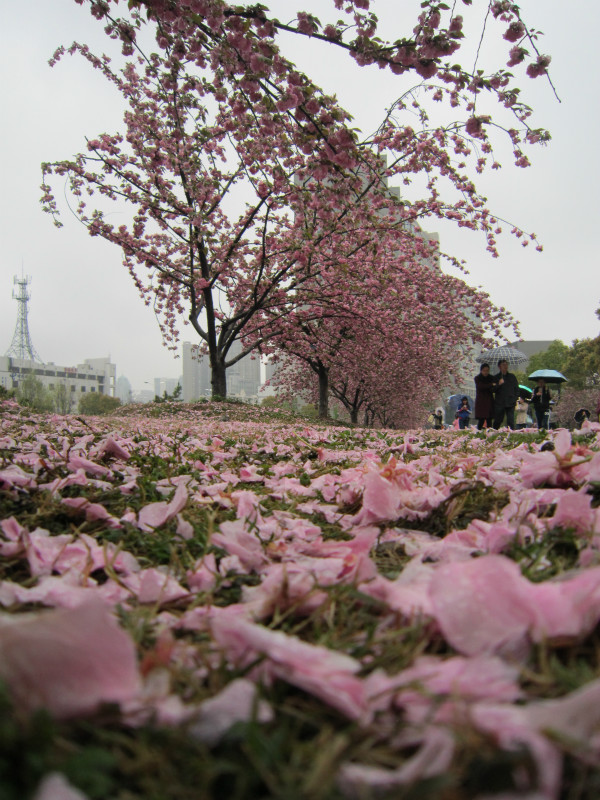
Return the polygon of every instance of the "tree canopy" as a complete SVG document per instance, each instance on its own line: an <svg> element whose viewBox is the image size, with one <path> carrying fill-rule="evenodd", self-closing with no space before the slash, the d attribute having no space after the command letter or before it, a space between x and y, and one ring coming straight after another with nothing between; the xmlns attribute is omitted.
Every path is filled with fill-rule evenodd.
<svg viewBox="0 0 600 800"><path fill-rule="evenodd" d="M65 177L79 217L93 236L100 236L121 247L125 263L145 302L154 306L166 343L175 348L183 318L191 324L210 356L213 395L226 396L226 369L249 352L285 335L285 322L301 317L304 325L323 318L323 298L327 298L328 312L353 314L356 290L374 271L384 276L395 253L395 272L438 255L416 230L423 219L447 219L485 234L487 249L496 254L496 238L503 228L473 184L473 174L498 166L492 140L494 131L507 133L516 166L528 166L527 147L550 138L546 131L530 126L531 113L505 64L492 70L462 67L457 59L463 35L463 17L441 3L422 2L413 30L385 42L369 0L334 0L335 10L346 16L329 25L300 10L292 23L283 23L264 6L227 4L221 0L133 0L127 3L75 0L87 6L123 48L120 60L95 55L83 43L56 50L53 65L67 52L80 55L109 80L126 103L123 131L88 138L86 150L67 160L44 164L43 205L59 221L51 176ZM433 124L416 92L403 92L372 136L353 129L351 115L284 57L279 40L283 31L343 49L361 66L373 65L418 79L424 92L448 111L445 122ZM525 25L515 3L491 2L487 13L496 22L492 35L510 47L508 66L526 62L530 78L545 74L550 59L537 51L538 31ZM473 327L493 332L511 320L502 309L495 309L481 296L486 312ZM142 32L153 32L157 52L144 52L138 44ZM129 220L117 226L108 217L115 203ZM415 296L411 296L397 325L405 324ZM525 245L536 238L512 226ZM238 338L244 345L235 357L229 351ZM401 197L387 188L400 183L406 196ZM441 283L432 293L442 303ZM490 99L498 114L487 114ZM458 259L439 253L457 266Z"/></svg>
<svg viewBox="0 0 600 800"><path fill-rule="evenodd" d="M541 369L552 369L560 372L564 372L566 362L569 351L569 347L565 343L560 340L553 340L547 349L530 357L527 368L527 375L535 371Z"/></svg>

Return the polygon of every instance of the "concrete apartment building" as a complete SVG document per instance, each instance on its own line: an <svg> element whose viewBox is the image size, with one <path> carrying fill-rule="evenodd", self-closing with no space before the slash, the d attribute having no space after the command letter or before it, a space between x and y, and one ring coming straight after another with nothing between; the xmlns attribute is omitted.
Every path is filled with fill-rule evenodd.
<svg viewBox="0 0 600 800"><path fill-rule="evenodd" d="M88 359L74 367L59 366L51 362L47 363L34 362L28 359L21 359L8 356L0 356L0 385L7 389L18 389L20 383L26 376L33 374L47 389L54 390L58 384L65 384L72 397L72 409L76 410L80 397L87 392L105 394L111 396L115 396L116 370L116 365L111 362L109 358Z"/></svg>

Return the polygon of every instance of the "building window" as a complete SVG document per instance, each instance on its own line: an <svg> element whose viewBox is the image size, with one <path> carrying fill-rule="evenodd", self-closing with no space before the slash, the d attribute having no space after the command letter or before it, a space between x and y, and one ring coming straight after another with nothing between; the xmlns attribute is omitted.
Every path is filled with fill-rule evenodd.
<svg viewBox="0 0 600 800"><path fill-rule="evenodd" d="M86 391L86 387L82 385L81 387L81 391L82 393Z"/></svg>
<svg viewBox="0 0 600 800"><path fill-rule="evenodd" d="M92 386L90 389L91 392L95 392L96 390L96 388Z"/></svg>
<svg viewBox="0 0 600 800"><path fill-rule="evenodd" d="M71 392L75 392L76 388L73 384L70 388L71 388Z"/></svg>

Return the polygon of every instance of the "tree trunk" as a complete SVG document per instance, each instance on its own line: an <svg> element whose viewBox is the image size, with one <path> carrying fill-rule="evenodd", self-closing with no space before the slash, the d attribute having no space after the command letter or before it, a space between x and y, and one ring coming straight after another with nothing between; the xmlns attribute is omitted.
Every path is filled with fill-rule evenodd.
<svg viewBox="0 0 600 800"><path fill-rule="evenodd" d="M319 392L319 405L318 412L319 418L324 419L328 418L328 404L329 382L329 369L319 362L318 366Z"/></svg>
<svg viewBox="0 0 600 800"><path fill-rule="evenodd" d="M224 362L219 359L211 359L211 378L212 400L223 399L227 398L227 389L226 370Z"/></svg>
<svg viewBox="0 0 600 800"><path fill-rule="evenodd" d="M354 425L358 423L358 416L359 410L356 406L351 409L350 415L351 421Z"/></svg>

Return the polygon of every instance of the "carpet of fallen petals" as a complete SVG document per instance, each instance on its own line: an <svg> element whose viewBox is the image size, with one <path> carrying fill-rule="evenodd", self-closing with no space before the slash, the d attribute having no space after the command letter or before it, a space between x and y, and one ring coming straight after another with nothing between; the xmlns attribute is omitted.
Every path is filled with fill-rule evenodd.
<svg viewBox="0 0 600 800"><path fill-rule="evenodd" d="M3 712L13 719L1 729L0 796L40 800L163 798L452 798L553 800L600 795L600 424L586 422L580 431L521 432L389 431L319 425L234 404L163 404L150 413L138 407L111 417L37 416L5 401L0 418L0 674Z"/></svg>

